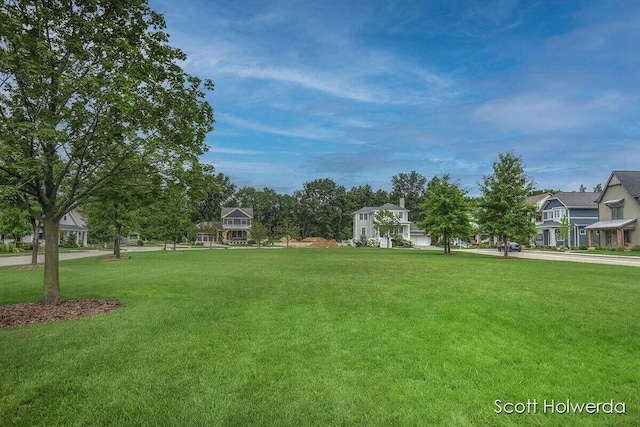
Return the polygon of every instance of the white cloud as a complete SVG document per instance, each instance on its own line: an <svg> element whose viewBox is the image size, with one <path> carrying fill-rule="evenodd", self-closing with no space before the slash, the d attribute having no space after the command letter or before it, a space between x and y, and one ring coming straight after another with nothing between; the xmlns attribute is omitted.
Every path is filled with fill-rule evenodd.
<svg viewBox="0 0 640 427"><path fill-rule="evenodd" d="M494 124L499 128L529 132L547 132L580 129L585 130L598 124L606 122L628 102L623 94L611 92L601 94L586 100L576 97L564 96L560 94L528 93L499 99L488 102L475 109L473 115L476 119Z"/></svg>

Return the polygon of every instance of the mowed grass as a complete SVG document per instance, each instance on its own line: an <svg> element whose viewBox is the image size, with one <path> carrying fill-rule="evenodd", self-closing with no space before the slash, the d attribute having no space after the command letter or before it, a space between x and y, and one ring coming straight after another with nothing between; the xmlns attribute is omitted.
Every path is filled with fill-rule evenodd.
<svg viewBox="0 0 640 427"><path fill-rule="evenodd" d="M212 250L171 253L135 253L129 261L107 262L94 258L61 262L62 293L65 298L91 297L122 300L126 307L94 317L0 330L0 425L290 425L640 425L640 269L628 267L486 257L472 254L443 255L432 251L343 249ZM0 304L39 300L42 292L42 271L0 271ZM577 402L625 402L627 414L544 414L543 400ZM496 415L496 399L506 402L538 401L537 414Z"/></svg>

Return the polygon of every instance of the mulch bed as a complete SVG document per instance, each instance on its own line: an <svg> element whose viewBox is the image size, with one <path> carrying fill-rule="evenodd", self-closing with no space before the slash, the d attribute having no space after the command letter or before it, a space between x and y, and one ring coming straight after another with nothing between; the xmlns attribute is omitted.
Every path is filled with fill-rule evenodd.
<svg viewBox="0 0 640 427"><path fill-rule="evenodd" d="M19 326L35 323L40 323L71 319L81 317L87 317L113 310L123 305L121 302L110 300L86 299L71 299L62 301L55 305L49 305L42 302L16 304L0 306L0 328Z"/></svg>

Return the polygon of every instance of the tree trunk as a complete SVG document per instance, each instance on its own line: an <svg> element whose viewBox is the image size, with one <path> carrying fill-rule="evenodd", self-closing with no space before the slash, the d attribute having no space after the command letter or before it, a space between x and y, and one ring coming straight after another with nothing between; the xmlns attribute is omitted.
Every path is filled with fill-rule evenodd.
<svg viewBox="0 0 640 427"><path fill-rule="evenodd" d="M38 262L39 239L39 231L38 224L36 219L31 219L31 223L34 235L33 242L33 247L32 251L31 264L35 266Z"/></svg>
<svg viewBox="0 0 640 427"><path fill-rule="evenodd" d="M60 299L59 268L59 220L46 216L45 215L44 220L45 254L44 277L44 300L45 304L57 304Z"/></svg>
<svg viewBox="0 0 640 427"><path fill-rule="evenodd" d="M508 257L509 248L508 245L507 236L503 236L503 241L504 247L503 252L504 250L503 257L506 258Z"/></svg>
<svg viewBox="0 0 640 427"><path fill-rule="evenodd" d="M450 243L448 233L445 229L444 234L444 253L448 255L449 253L450 255Z"/></svg>
<svg viewBox="0 0 640 427"><path fill-rule="evenodd" d="M117 260L121 259L121 255L120 240L121 225L120 224L116 224L114 228L115 228L114 239L114 255Z"/></svg>
<svg viewBox="0 0 640 427"><path fill-rule="evenodd" d="M173 241L173 251L175 252L177 249L177 239L174 238Z"/></svg>

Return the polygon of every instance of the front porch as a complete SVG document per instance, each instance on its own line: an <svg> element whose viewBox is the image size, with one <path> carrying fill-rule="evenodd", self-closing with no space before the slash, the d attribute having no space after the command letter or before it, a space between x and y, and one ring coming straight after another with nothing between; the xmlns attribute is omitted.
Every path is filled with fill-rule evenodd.
<svg viewBox="0 0 640 427"><path fill-rule="evenodd" d="M595 233L599 233L599 242L600 246L612 248L620 246L630 247L640 242L632 242L631 234L636 227L637 218L633 218L631 219L627 219L600 221L591 225L586 227L588 234L589 247L591 248L595 247Z"/></svg>

